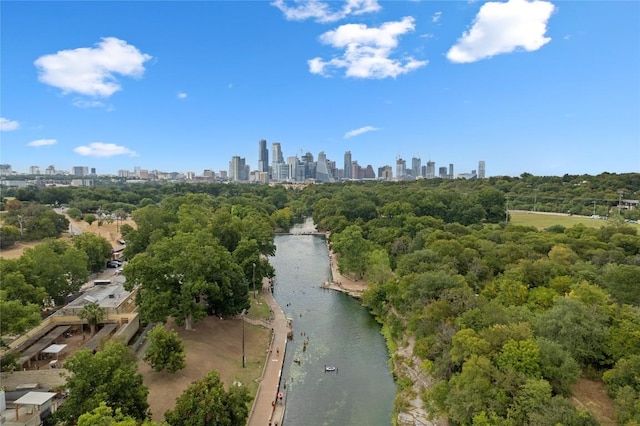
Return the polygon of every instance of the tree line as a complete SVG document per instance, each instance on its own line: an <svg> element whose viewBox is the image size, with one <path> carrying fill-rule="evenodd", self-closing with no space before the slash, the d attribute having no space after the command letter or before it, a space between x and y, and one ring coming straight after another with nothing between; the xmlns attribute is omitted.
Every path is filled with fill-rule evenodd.
<svg viewBox="0 0 640 426"><path fill-rule="evenodd" d="M602 229L552 227L543 231L508 224L507 204L536 184L542 196L542 184L571 201L587 187L609 197L622 186L632 194L640 189L637 175L538 177L525 174L520 177L477 180L350 183L311 185L302 190L254 185L180 184L71 189L36 188L12 193L24 205L68 203L85 214L121 208L130 213L137 227L123 225L121 231L128 245L123 255L130 261L123 271L129 288L138 285L137 303L144 321L161 323L171 316L186 327L207 315L234 315L247 307L250 284L275 273L264 257L274 254L273 232L286 229L296 221L311 215L320 229L330 231L330 243L342 272L370 282L362 300L397 341L412 340L422 368L436 383L420 395L431 412L448 418L452 424L550 424L581 425L596 424L592 416L568 403L572 386L580 376L604 380L616 402L619 424L639 423L640 387L635 378L640 375L639 312L640 241L636 230L617 220ZM106 394L81 409L88 415L108 417L122 422L143 420L144 404L126 410ZM401 389L395 405L400 409L406 402L405 377L396 378ZM45 277L28 278L25 282L35 288L43 286ZM138 390L130 401L146 400L145 390ZM190 395L202 395L207 385L201 384ZM239 395L220 395L219 399L243 400ZM117 379L103 374L101 383ZM204 380L216 387L215 376ZM128 200L128 206L112 204ZM67 288L51 293L63 295ZM95 370L88 363L82 370Z"/></svg>
<svg viewBox="0 0 640 426"><path fill-rule="evenodd" d="M463 193L428 189L419 184L391 186L355 186L319 187L299 198L310 200L315 222L330 232L330 243L341 272L370 282L362 299L397 341L414 341L414 353L422 362L421 369L435 380L435 385L420 395L432 414L445 416L452 424L521 425L555 424L574 425L598 424L589 413L570 404L571 388L581 376L603 381L616 404L618 423L631 425L640 422L640 385L637 381L640 356L640 278L640 239L635 228L615 219L600 229L555 226L543 231L530 227L513 226L505 222L504 192L481 186L477 193L465 186ZM472 199L474 219L468 221L456 206ZM396 406L403 407L408 397L400 391ZM397 379L401 387L407 380Z"/></svg>

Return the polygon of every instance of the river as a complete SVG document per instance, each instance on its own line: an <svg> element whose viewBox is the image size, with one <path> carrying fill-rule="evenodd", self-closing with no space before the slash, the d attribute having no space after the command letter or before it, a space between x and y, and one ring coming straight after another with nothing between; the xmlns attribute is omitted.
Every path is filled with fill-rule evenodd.
<svg viewBox="0 0 640 426"><path fill-rule="evenodd" d="M341 293L321 288L323 282L329 280L331 274L326 243L323 236L299 235L276 235L277 253L270 260L276 271L274 295L286 316L293 321L294 337L288 344L282 376L287 385L287 396L284 426L326 426L330 425L347 426L388 426L392 424L393 402L396 390L388 363L389 358L384 339L380 332L380 326L357 301ZM324 366L334 366L337 371L327 372Z"/></svg>

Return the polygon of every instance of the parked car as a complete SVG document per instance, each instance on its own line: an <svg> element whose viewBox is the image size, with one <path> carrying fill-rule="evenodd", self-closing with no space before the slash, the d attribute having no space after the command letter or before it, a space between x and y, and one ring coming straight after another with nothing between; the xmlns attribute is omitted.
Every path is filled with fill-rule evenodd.
<svg viewBox="0 0 640 426"><path fill-rule="evenodd" d="M121 266L121 264L120 262L115 260L111 260L106 263L106 267L109 268L117 268Z"/></svg>

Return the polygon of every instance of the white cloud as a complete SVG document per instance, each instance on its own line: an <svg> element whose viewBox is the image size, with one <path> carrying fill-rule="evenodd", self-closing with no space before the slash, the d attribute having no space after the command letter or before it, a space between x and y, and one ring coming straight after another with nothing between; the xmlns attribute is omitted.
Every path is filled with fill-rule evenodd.
<svg viewBox="0 0 640 426"><path fill-rule="evenodd" d="M34 147L49 146L57 144L57 139L40 139L38 140L34 140L26 144L28 146Z"/></svg>
<svg viewBox="0 0 640 426"><path fill-rule="evenodd" d="M74 148L74 152L78 154L83 156L102 157L109 157L119 155L123 155L136 156L137 154L133 151L125 147L110 143L94 142L85 146L81 146Z"/></svg>
<svg viewBox="0 0 640 426"><path fill-rule="evenodd" d="M20 125L18 121L12 120L2 117L0 117L0 131L12 131L17 129L21 126Z"/></svg>
<svg viewBox="0 0 640 426"><path fill-rule="evenodd" d="M400 21L385 22L378 28L370 28L363 24L348 24L340 26L336 29L325 33L320 36L320 42L346 51L342 56L326 61L318 57L308 60L309 69L312 74L328 75L327 71L332 68L345 68L346 76L357 78L377 78L396 77L427 65L427 61L419 61L410 56L399 59L390 58L391 52L398 46L398 39L401 35L414 30L414 19L410 17L405 17Z"/></svg>
<svg viewBox="0 0 640 426"><path fill-rule="evenodd" d="M447 57L451 62L460 63L468 63L491 57L499 54L510 53L520 48L529 51L538 50L552 39L544 36L547 30L547 23L554 9L554 5L550 2L538 0L510 0L506 2L486 2L480 9L469 31L465 31L454 46L447 52Z"/></svg>
<svg viewBox="0 0 640 426"><path fill-rule="evenodd" d="M79 108L100 108L107 107L103 102L96 100L91 100L79 98L75 98L72 103L75 106Z"/></svg>
<svg viewBox="0 0 640 426"><path fill-rule="evenodd" d="M360 128L349 131L345 133L344 138L347 139L365 133L378 130L380 129L372 126L366 126Z"/></svg>
<svg viewBox="0 0 640 426"><path fill-rule="evenodd" d="M177 98L180 99L186 99L188 96L188 94L183 92L178 92L177 94Z"/></svg>
<svg viewBox="0 0 640 426"><path fill-rule="evenodd" d="M382 9L378 3L378 0L347 0L342 7L342 8L336 11L331 11L330 2L326 2L317 0L293 0L294 6L288 6L286 0L274 0L271 4L279 9L285 16L286 20L301 21L308 19L313 19L317 22L324 23L336 22L350 15L360 15L366 13L376 12Z"/></svg>
<svg viewBox="0 0 640 426"><path fill-rule="evenodd" d="M441 11L437 11L432 17L432 22L435 23L439 22L440 18L441 20L442 13Z"/></svg>
<svg viewBox="0 0 640 426"><path fill-rule="evenodd" d="M112 37L103 38L94 48L79 48L71 50L63 50L56 53L42 56L34 62L39 71L39 81L62 90L64 94L71 93L100 97L108 97L117 91L121 90L121 86L115 76L140 77L145 73L144 63L152 58L150 55L142 53L134 46L130 45L125 41Z"/></svg>

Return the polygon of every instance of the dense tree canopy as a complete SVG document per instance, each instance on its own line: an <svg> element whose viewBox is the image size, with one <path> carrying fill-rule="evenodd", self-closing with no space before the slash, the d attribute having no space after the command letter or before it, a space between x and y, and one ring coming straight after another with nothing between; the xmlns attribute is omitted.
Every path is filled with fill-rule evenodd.
<svg viewBox="0 0 640 426"><path fill-rule="evenodd" d="M85 252L87 256L87 267L90 272L95 273L104 270L105 262L111 258L113 249L108 240L103 237L90 233L83 233L73 237L73 246Z"/></svg>
<svg viewBox="0 0 640 426"><path fill-rule="evenodd" d="M56 419L74 424L82 414L90 412L104 403L113 410L120 410L121 414L139 420L146 419L148 407L147 398L148 391L142 381L142 377L137 371L137 361L135 357L124 344L116 341L107 341L102 349L94 354L87 350L81 350L69 358L64 365L65 369L69 372L64 388L69 390L69 395L55 414Z"/></svg>
<svg viewBox="0 0 640 426"><path fill-rule="evenodd" d="M216 372L212 371L203 378L195 382L177 399L175 409L165 412L165 420L171 426L245 426L249 411L248 406L250 399L245 386L232 386L226 391Z"/></svg>
<svg viewBox="0 0 640 426"><path fill-rule="evenodd" d="M8 300L6 291L0 289L0 310L2 318L0 322L0 336L8 334L20 334L37 325L41 321L40 310L40 306L32 303L23 303L18 300Z"/></svg>
<svg viewBox="0 0 640 426"><path fill-rule="evenodd" d="M55 240L50 241L25 250L23 254L18 260L18 270L22 275L26 283L36 287L42 287L50 298L58 305L63 303L68 294L78 291L82 284L86 283L89 273L87 268L88 258L85 252L71 246L64 241Z"/></svg>
<svg viewBox="0 0 640 426"><path fill-rule="evenodd" d="M637 228L626 226L624 220L639 219L640 210L617 206L621 190L625 198L636 198L640 187L639 174L587 176L538 177L525 173L518 177L494 177L477 181L429 179L409 182L357 182L311 185L300 191L257 185L178 183L128 186L110 182L93 188L11 188L6 195L17 199L3 202L7 213L1 235L6 241L37 238L67 229L62 217L36 203L67 204L83 214L130 213L137 227L121 227L128 244L124 254L131 263L124 269L128 287L139 286L138 303L144 320L163 321L170 316L188 325L207 314L232 315L247 307L250 285L274 274L265 256L274 254L273 229L285 230L295 221L311 215L319 229L330 231L329 241L341 271L371 283L362 300L387 327L391 338L414 341L414 352L436 385L422 396L429 408L460 424L543 424L594 425L594 419L568 402L572 387L583 371L601 373L618 408L619 423L638 421L637 357L640 320L638 283L640 244ZM93 252L48 242L17 261L0 261L3 284L1 301L27 317L50 296L59 302L83 281L92 267ZM600 228L552 226L546 230L508 224L507 208L610 217ZM183 405L196 409L193 395Z"/></svg>
<svg viewBox="0 0 640 426"><path fill-rule="evenodd" d="M264 257L274 253L273 236L273 225L266 214L254 209L226 205L216 208L214 199L204 194L193 194L181 197L168 197L158 206L149 206L137 211L133 215L139 227L127 234L128 250L125 254L131 257L131 261L124 269L127 288L140 287L136 300L145 320L164 322L170 315L189 330L193 323L208 314L231 315L238 313L249 306L248 291L252 283L261 283L264 276L273 276L273 270ZM158 217L167 219L158 223Z"/></svg>
<svg viewBox="0 0 640 426"><path fill-rule="evenodd" d="M173 373L181 369L185 368L185 351L184 346L178 335L175 331L166 329L162 324L157 324L147 335L148 344L145 352L144 361L150 365L154 371L159 371L166 370Z"/></svg>

